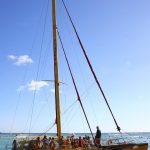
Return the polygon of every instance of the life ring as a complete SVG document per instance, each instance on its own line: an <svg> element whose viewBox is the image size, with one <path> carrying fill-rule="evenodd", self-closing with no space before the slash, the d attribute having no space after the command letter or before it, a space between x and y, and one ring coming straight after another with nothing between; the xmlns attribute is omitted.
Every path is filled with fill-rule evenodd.
<svg viewBox="0 0 150 150"><path fill-rule="evenodd" d="M109 139L107 142L108 145L111 145L112 143L112 139Z"/></svg>

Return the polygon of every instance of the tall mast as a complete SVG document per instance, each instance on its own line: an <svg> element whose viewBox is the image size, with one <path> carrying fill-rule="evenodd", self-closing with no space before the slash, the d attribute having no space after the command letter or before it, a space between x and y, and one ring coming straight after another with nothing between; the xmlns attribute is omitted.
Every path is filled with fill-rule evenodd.
<svg viewBox="0 0 150 150"><path fill-rule="evenodd" d="M56 0L52 0L52 13L53 29L53 42L54 58L54 70L55 86L55 96L56 112L56 117L57 131L58 139L62 138L61 137L61 126L60 111L60 106L59 91L59 85L58 70L58 57L57 42L57 33L56 18Z"/></svg>

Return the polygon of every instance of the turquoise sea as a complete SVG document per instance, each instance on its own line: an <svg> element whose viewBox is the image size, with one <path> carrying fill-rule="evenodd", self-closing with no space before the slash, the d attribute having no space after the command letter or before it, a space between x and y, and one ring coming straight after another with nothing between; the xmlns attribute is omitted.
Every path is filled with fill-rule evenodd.
<svg viewBox="0 0 150 150"><path fill-rule="evenodd" d="M114 140L114 143L116 139L118 143L118 139L123 142L123 141L136 142L145 142L149 143L149 150L150 150L150 132L145 132L143 133L128 133L124 134L112 133L102 133L102 143L106 144L108 138L110 138ZM20 137L26 137L28 134L23 133L25 134L20 133L22 134L15 133L11 134L5 133L6 134L0 133L0 150L11 150L12 141L16 138L16 135ZM90 136L90 134L88 133L76 133L75 136L77 137L82 136L82 137L86 135L86 136ZM37 133L31 134L29 135L31 136L38 136L41 134ZM51 135L50 133L45 135L50 136L56 136L56 134L52 133ZM63 136L65 137L71 135L71 134L64 133Z"/></svg>

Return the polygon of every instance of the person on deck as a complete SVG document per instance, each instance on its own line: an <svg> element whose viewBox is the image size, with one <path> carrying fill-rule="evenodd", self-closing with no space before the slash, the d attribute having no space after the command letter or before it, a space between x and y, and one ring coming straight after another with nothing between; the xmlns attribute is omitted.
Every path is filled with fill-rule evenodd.
<svg viewBox="0 0 150 150"><path fill-rule="evenodd" d="M74 148L74 138L72 137L70 138L71 144L71 148Z"/></svg>
<svg viewBox="0 0 150 150"><path fill-rule="evenodd" d="M66 142L66 147L67 149L71 148L71 142L69 137L67 137Z"/></svg>
<svg viewBox="0 0 150 150"><path fill-rule="evenodd" d="M50 142L50 150L54 150L55 148L55 142L53 136Z"/></svg>
<svg viewBox="0 0 150 150"><path fill-rule="evenodd" d="M97 128L95 139L95 144L96 146L100 146L101 144L101 131L97 125L96 129Z"/></svg>
<svg viewBox="0 0 150 150"><path fill-rule="evenodd" d="M91 142L89 135L87 138L88 144L88 148L92 147L92 140Z"/></svg>
<svg viewBox="0 0 150 150"><path fill-rule="evenodd" d="M42 148L46 149L47 145L47 140L48 140L46 135L45 135L42 140L43 143Z"/></svg>
<svg viewBox="0 0 150 150"><path fill-rule="evenodd" d="M36 141L35 142L36 149L40 149L40 145L41 141L40 142L40 137L37 137Z"/></svg>
<svg viewBox="0 0 150 150"><path fill-rule="evenodd" d="M52 139L50 136L47 142L49 146Z"/></svg>
<svg viewBox="0 0 150 150"><path fill-rule="evenodd" d="M17 150L17 143L15 139L13 142L13 145L12 150Z"/></svg>
<svg viewBox="0 0 150 150"><path fill-rule="evenodd" d="M83 146L84 142L82 138L80 137L79 136L78 144L78 148L80 148L80 150Z"/></svg>

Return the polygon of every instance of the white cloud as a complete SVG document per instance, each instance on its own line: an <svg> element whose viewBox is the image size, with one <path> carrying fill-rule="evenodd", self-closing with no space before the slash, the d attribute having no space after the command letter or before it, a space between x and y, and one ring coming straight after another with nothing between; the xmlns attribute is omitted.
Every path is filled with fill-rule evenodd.
<svg viewBox="0 0 150 150"><path fill-rule="evenodd" d="M48 83L44 81L36 81L32 80L31 83L27 84L28 90L32 91L37 90L38 91L42 88L49 85L48 84Z"/></svg>
<svg viewBox="0 0 150 150"><path fill-rule="evenodd" d="M13 60L17 59L17 57L13 55L9 55L8 58Z"/></svg>
<svg viewBox="0 0 150 150"><path fill-rule="evenodd" d="M34 90L38 91L42 89L43 87L48 86L50 85L46 82L44 81L36 81L32 80L31 82L25 85L21 86L16 90L19 92L25 90L23 89L28 89L30 91L36 91Z"/></svg>
<svg viewBox="0 0 150 150"><path fill-rule="evenodd" d="M49 84L45 81L38 81L32 80L31 82L25 85L20 86L17 90L19 92L24 90L27 89L30 91L36 91L34 90L38 91L45 87L49 86ZM55 93L55 89L53 88L49 90L50 92ZM63 93L60 89L59 92L61 95Z"/></svg>
<svg viewBox="0 0 150 150"><path fill-rule="evenodd" d="M20 66L20 65L24 65L28 64L33 63L33 60L27 55L17 56L13 55L9 55L8 58L14 61L14 64Z"/></svg>

